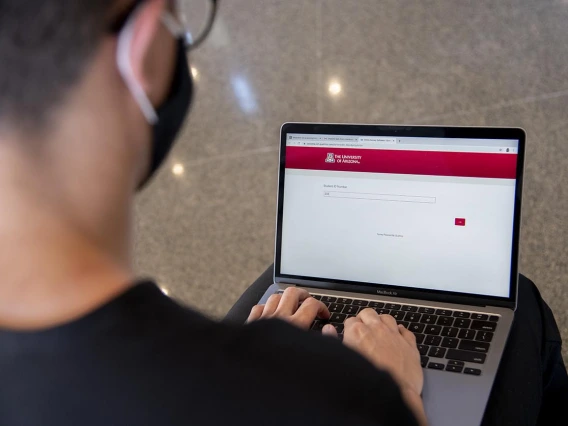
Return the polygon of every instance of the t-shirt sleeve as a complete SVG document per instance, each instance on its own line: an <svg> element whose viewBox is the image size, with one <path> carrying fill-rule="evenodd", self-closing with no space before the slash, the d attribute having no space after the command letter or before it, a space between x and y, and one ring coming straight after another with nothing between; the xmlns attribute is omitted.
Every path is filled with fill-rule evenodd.
<svg viewBox="0 0 568 426"><path fill-rule="evenodd" d="M278 405L292 411L295 419L302 415L302 424L389 425L416 425L417 421L402 398L400 390L389 374L376 368L364 358L334 338L304 331L278 320L262 320L235 329L235 337L230 339L225 352L231 359L238 360L239 366L246 375L248 384L261 386L268 391L276 390Z"/></svg>

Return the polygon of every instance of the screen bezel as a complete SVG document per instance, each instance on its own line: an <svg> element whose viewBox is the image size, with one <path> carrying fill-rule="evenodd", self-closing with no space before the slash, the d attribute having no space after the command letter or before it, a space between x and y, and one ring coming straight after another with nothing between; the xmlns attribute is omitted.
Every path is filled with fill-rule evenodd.
<svg viewBox="0 0 568 426"><path fill-rule="evenodd" d="M276 237L274 273L275 283L282 282L325 289L392 296L484 306L500 306L515 309L517 300L519 250L522 194L524 170L525 146L526 135L524 129L518 128L474 127L382 125L309 123L286 123L281 126ZM512 250L511 260L510 297L501 297L435 290L422 289L375 283L369 283L292 275L281 273L281 255L286 153L287 135L291 133L368 136L382 136L444 138L493 139L513 139L519 141L517 160Z"/></svg>

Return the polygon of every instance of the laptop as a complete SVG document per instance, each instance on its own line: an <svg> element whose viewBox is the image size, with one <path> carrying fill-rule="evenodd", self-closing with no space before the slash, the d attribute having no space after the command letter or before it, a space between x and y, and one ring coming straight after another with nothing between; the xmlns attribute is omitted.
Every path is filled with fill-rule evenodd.
<svg viewBox="0 0 568 426"><path fill-rule="evenodd" d="M303 288L327 305L332 315L330 320L342 338L344 320L366 308L392 316L416 335L425 378L423 401L431 425L477 425L481 422L512 323L517 301L518 261L525 132L515 128L446 127L297 123L285 123L281 129L279 180L274 282L259 303L292 285ZM316 319L311 328L318 333L327 322Z"/></svg>

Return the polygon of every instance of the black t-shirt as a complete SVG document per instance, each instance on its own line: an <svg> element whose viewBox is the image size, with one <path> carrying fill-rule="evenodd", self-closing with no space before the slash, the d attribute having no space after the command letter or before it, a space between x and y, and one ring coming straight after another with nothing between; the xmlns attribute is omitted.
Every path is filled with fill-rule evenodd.
<svg viewBox="0 0 568 426"><path fill-rule="evenodd" d="M147 282L139 284L95 311L74 322L47 330L29 333L0 330L0 424L25 426L150 425L353 425L413 425L416 421L401 398L399 389L388 374L378 371L367 361L332 338L313 335L276 320L260 321L242 327L215 322L181 306L161 293L154 283Z"/></svg>

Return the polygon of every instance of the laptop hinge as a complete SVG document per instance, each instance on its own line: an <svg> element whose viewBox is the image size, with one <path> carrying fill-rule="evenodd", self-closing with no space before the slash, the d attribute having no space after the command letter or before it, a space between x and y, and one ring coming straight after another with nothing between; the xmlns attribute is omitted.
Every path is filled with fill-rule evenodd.
<svg viewBox="0 0 568 426"><path fill-rule="evenodd" d="M429 291L407 290L398 288L394 289L377 288L364 285L350 284L343 284L283 278L274 279L276 283L294 285L313 288L320 290L325 290L342 291L352 293L361 293L362 297L365 295L395 297L399 297L409 299L415 299L435 302L450 303L481 307L499 307L515 310L515 303L509 300L501 300L490 298L482 298L474 296L465 296L461 294L444 293Z"/></svg>

